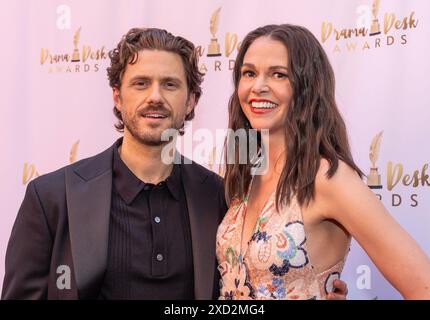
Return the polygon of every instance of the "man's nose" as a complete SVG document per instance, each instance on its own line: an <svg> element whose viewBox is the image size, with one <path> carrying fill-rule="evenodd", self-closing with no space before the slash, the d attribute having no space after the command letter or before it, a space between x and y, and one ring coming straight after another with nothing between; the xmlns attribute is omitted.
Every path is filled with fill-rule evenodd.
<svg viewBox="0 0 430 320"><path fill-rule="evenodd" d="M150 88L150 90L148 98L148 103L156 104L162 102L163 100L162 92L161 91L160 84L156 83L153 83Z"/></svg>

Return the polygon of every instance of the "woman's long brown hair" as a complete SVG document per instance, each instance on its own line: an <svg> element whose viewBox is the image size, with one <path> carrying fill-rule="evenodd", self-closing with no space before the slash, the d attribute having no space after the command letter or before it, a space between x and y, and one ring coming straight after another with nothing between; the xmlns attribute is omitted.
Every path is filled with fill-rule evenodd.
<svg viewBox="0 0 430 320"><path fill-rule="evenodd" d="M265 36L283 43L288 51L288 72L289 80L293 90L293 96L286 115L285 124L286 151L287 157L276 190L276 207L289 204L293 195L297 198L299 205L307 205L315 196L315 178L320 165L321 157L329 162L328 178L332 177L338 169L339 160L343 161L358 173L361 178L363 174L354 162L350 150L345 124L335 102L335 82L334 73L327 56L319 42L311 32L303 27L286 24L282 25L269 25L255 29L247 34L243 41L237 56L233 72L234 92L229 101L229 128L235 132L239 129L250 129L250 124L241 108L238 96L238 87L241 76L241 69L245 55L249 47L257 38ZM225 186L226 197L229 204L236 200L243 200L250 184L252 163L240 164L238 160L239 154L239 141L226 139L224 150L226 161ZM227 150L235 150L236 162L229 164L227 160ZM261 148L260 138L258 147Z"/></svg>

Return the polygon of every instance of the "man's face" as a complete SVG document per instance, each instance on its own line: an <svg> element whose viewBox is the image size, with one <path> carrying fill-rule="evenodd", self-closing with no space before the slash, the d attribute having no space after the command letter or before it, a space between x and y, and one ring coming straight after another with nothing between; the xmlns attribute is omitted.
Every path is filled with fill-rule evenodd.
<svg viewBox="0 0 430 320"><path fill-rule="evenodd" d="M167 143L161 140L161 133L167 129L178 129L182 127L186 115L194 108L194 100L192 96L188 97L188 91L184 67L181 58L178 54L159 50L143 50L139 52L137 61L133 64L128 64L124 73L120 89L113 88L113 96L116 107L121 113L125 128L125 135L129 134L141 143L147 145L161 145Z"/></svg>

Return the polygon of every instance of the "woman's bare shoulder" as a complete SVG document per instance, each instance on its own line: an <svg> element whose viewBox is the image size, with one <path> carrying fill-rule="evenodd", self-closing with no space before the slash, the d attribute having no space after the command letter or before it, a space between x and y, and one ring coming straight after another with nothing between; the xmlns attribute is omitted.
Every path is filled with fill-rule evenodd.
<svg viewBox="0 0 430 320"><path fill-rule="evenodd" d="M319 168L317 172L315 180L316 188L324 192L331 192L332 188L347 187L352 183L363 183L358 174L355 170L342 160L338 160L338 166L333 176L329 177L328 173L331 166L330 162L326 159L321 159Z"/></svg>

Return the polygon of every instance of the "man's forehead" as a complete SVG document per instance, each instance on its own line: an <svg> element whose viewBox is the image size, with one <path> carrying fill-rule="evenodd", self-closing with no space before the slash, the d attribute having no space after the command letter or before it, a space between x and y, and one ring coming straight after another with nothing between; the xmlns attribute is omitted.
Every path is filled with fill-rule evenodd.
<svg viewBox="0 0 430 320"><path fill-rule="evenodd" d="M170 51L158 49L143 49L137 52L140 59L148 57L163 57L161 58L169 57L180 60L180 57L178 53Z"/></svg>
<svg viewBox="0 0 430 320"><path fill-rule="evenodd" d="M128 66L132 69L154 73L161 73L167 76L167 75L172 74L170 75L176 74L176 76L184 76L185 74L184 66L181 57L177 53L161 50L149 50L145 49L138 52L137 61L133 64Z"/></svg>

